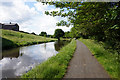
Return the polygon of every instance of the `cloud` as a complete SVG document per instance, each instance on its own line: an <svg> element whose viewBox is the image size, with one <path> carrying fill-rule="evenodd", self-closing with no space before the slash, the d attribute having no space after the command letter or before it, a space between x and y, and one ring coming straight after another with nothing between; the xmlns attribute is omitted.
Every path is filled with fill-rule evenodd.
<svg viewBox="0 0 120 80"><path fill-rule="evenodd" d="M64 26L57 27L56 24L59 20L60 21L59 19L58 21L58 17L54 17L45 15L41 16L37 15L37 16L32 19L33 20L27 21L27 22L22 24L21 26L25 26L28 28L24 28L24 31L28 30L30 32L34 32L38 34L40 34L40 32L45 31L49 34L54 34L55 29L59 28L64 30L65 31L69 31L71 27L67 28L68 27L62 27ZM33 22L34 21L36 22Z"/></svg>
<svg viewBox="0 0 120 80"><path fill-rule="evenodd" d="M48 33L49 34L54 34L54 30L58 28L63 29L65 31L69 31L71 27L67 28L68 27L56 27L56 23L63 19L66 20L67 20L67 18L55 17L49 16L43 13L46 11L61 10L58 8L53 7L55 6L45 5L41 4L43 3L37 2L33 2L35 3L29 2L31 4L27 5L25 2L25 0L14 0L10 2L1 2L0 9L0 13L1 19L0 17L0 22L17 22L19 24L20 28L20 30L28 32L34 32L38 34L42 31L44 31Z"/></svg>
<svg viewBox="0 0 120 80"><path fill-rule="evenodd" d="M0 2L12 2L17 1L15 0L0 0ZM35 2L35 0L22 0L23 2ZM16 0L18 1L22 1L20 0Z"/></svg>
<svg viewBox="0 0 120 80"><path fill-rule="evenodd" d="M23 22L28 20L33 16L37 14L37 11L35 11L35 8L29 8L29 6L25 5L25 4L22 0L20 1L21 0L17 1L14 0L13 2L1 2L0 9L0 17L1 15L0 21L3 22L10 22L8 21L17 22Z"/></svg>
<svg viewBox="0 0 120 80"><path fill-rule="evenodd" d="M45 11L48 7L48 5L44 5L40 2L35 3L34 5L37 10L37 11L41 11L43 14Z"/></svg>

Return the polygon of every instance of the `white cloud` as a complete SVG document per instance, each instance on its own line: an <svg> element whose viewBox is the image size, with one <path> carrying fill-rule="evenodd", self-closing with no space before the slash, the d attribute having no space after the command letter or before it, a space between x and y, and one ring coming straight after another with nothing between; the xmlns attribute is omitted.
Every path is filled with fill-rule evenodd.
<svg viewBox="0 0 120 80"><path fill-rule="evenodd" d="M64 26L57 27L56 24L59 20L58 21L58 17L54 17L45 15L41 16L37 15L37 16L33 18L33 19L28 21L28 22L22 24L21 26L27 26L27 28L23 28L24 30L25 31L34 32L38 34L42 31L45 31L49 34L54 34L54 30L58 28L63 29L65 31L69 31L71 27L67 28L69 27L62 27ZM36 23L33 22L34 20L35 22Z"/></svg>
<svg viewBox="0 0 120 80"><path fill-rule="evenodd" d="M0 2L12 2L17 1L15 0L0 0ZM22 0L23 2L35 2L35 0ZM22 1L20 0L16 0L18 1Z"/></svg>
<svg viewBox="0 0 120 80"><path fill-rule="evenodd" d="M52 5L47 4L47 5L40 2L38 2L35 4L34 5L37 10L38 11L42 12L44 15L45 11L50 11L48 12L55 11L60 11L60 8L56 8ZM54 7L54 8L53 9L53 7Z"/></svg>
<svg viewBox="0 0 120 80"><path fill-rule="evenodd" d="M0 17L1 15L0 21L3 22L10 22L8 21L17 22L23 22L30 19L31 17L37 14L37 11L35 11L35 8L29 8L29 6L25 5L24 1L20 0L22 1L18 0L20 1L15 0L17 1L14 0L13 2L1 2L0 9Z"/></svg>
<svg viewBox="0 0 120 80"><path fill-rule="evenodd" d="M41 11L43 14L45 11L48 7L48 5L43 5L43 3L39 2L38 2L35 4L34 5L37 10L37 11Z"/></svg>
<svg viewBox="0 0 120 80"><path fill-rule="evenodd" d="M0 5L0 13L1 19L0 17L0 22L17 22L20 26L20 30L30 32L34 32L38 34L42 31L46 31L49 34L54 34L54 30L58 28L60 28L64 30L65 31L71 30L69 29L72 27L66 28L68 27L56 27L56 23L62 19L65 19L66 21L66 18L55 17L49 16L44 14L45 11L49 11L58 10L58 11L61 9L57 8L56 8L52 6L47 5L43 5L43 4L39 2L31 3L32 7L29 7L31 6L25 4L25 0L15 0L11 2L2 2Z"/></svg>

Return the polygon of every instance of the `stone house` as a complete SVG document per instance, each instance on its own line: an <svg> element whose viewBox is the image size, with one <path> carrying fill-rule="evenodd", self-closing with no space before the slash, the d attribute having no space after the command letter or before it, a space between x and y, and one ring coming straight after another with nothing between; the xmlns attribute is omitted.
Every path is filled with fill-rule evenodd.
<svg viewBox="0 0 120 80"><path fill-rule="evenodd" d="M19 31L19 25L17 23L13 23L9 22L11 23L3 23L5 24L0 23L0 29L5 29L10 30Z"/></svg>

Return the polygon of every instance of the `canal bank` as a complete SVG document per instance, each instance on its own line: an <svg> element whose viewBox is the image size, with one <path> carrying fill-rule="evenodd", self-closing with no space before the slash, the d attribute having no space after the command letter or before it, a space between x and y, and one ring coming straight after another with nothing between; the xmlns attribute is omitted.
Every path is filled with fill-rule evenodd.
<svg viewBox="0 0 120 80"><path fill-rule="evenodd" d="M30 34L26 33L18 32L10 30L6 30L0 29L0 30L2 33L2 35L0 35L0 40L2 43L2 50L4 50L18 47L23 46L25 46L30 45L43 43L48 42L57 41L57 39L44 37L38 35L34 35L29 33Z"/></svg>
<svg viewBox="0 0 120 80"><path fill-rule="evenodd" d="M68 64L71 59L76 48L76 42L77 41L73 40L71 42L60 50L59 53L54 56L53 56L44 62L34 68L28 72L22 75L21 78L46 78L50 79L57 78L61 78L65 75Z"/></svg>

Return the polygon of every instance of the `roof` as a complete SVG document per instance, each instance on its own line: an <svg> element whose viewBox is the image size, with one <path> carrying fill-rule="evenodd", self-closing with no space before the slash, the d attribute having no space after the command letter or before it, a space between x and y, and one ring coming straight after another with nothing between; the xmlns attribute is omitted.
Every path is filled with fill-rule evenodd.
<svg viewBox="0 0 120 80"><path fill-rule="evenodd" d="M3 23L3 25L16 25L18 23Z"/></svg>

